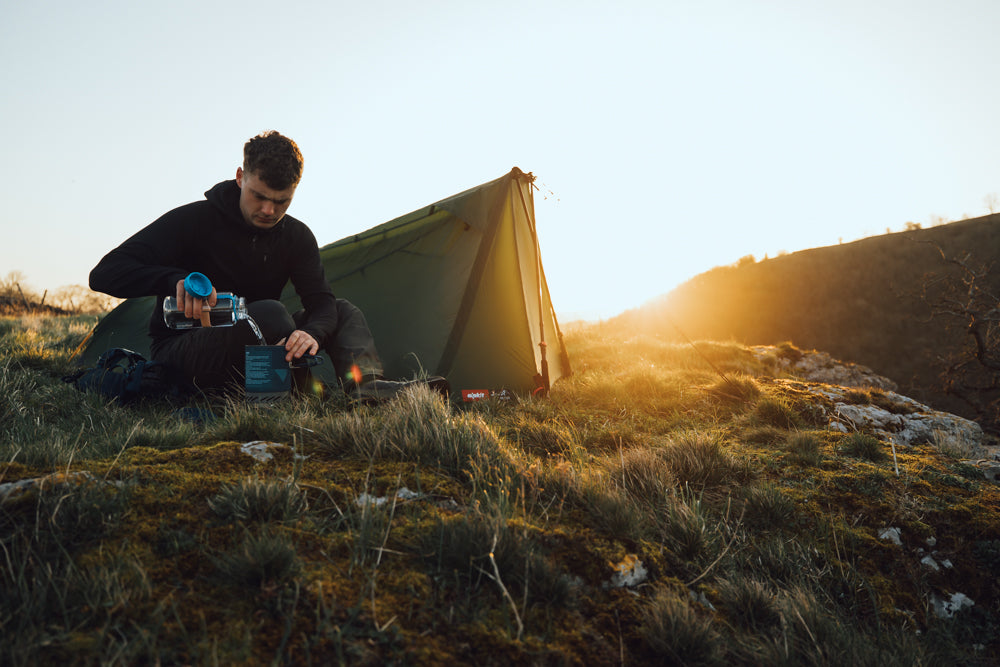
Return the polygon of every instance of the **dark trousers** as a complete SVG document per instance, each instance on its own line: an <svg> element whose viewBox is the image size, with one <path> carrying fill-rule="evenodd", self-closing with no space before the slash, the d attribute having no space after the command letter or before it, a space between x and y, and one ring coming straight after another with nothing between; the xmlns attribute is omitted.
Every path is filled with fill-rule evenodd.
<svg viewBox="0 0 1000 667"><path fill-rule="evenodd" d="M169 364L179 369L187 379L203 390L225 388L234 384L242 388L244 378L245 346L262 343L247 321L240 321L236 325L227 327L195 328L184 333L153 343L152 358ZM338 323L336 332L322 349L329 355L341 384L350 389L353 367L357 366L363 378L381 377L383 370L372 335L362 312L347 300L337 298ZM248 304L247 311L258 327L266 344L273 345L290 335L304 321L304 310L291 315L280 301L264 300Z"/></svg>

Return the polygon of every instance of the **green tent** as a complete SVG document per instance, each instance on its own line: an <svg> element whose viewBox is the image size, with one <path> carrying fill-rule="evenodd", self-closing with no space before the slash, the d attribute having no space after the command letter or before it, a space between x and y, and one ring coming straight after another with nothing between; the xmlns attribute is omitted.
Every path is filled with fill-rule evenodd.
<svg viewBox="0 0 1000 667"><path fill-rule="evenodd" d="M388 378L406 379L420 372L448 377L455 398L499 391L546 392L552 383L571 372L542 267L534 216L532 176L514 168L509 174L320 249L329 283L337 296L348 299L364 312L376 341ZM149 356L149 341L146 329L154 298L128 299L99 322L81 355L81 364L92 365L104 350L123 346ZM326 383L336 382L330 360L312 370ZM293 311L301 307L291 285L287 285L281 300Z"/></svg>

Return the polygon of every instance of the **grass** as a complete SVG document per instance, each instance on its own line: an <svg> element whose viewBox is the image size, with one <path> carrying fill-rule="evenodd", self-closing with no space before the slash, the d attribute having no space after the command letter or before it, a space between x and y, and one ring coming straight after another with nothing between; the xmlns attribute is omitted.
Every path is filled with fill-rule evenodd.
<svg viewBox="0 0 1000 667"><path fill-rule="evenodd" d="M820 465L823 459L820 439L811 433L797 432L787 438L786 448L789 453L789 459L799 465L806 467L816 467Z"/></svg>
<svg viewBox="0 0 1000 667"><path fill-rule="evenodd" d="M252 592L259 591L264 594L272 593L277 588L286 584L299 573L301 566L296 550L290 539L280 533L272 532L266 527L255 533L247 532L241 541L230 550L212 558L220 576L226 583L243 592Z"/></svg>
<svg viewBox="0 0 1000 667"><path fill-rule="evenodd" d="M302 516L307 507L304 495L293 481L246 479L234 484L225 484L217 495L208 500L209 507L223 521L261 522L294 522Z"/></svg>
<svg viewBox="0 0 1000 667"><path fill-rule="evenodd" d="M884 447L878 438L871 434L859 432L855 432L844 437L839 446L841 453L854 457L874 462L881 461L887 457Z"/></svg>
<svg viewBox="0 0 1000 667"><path fill-rule="evenodd" d="M580 329L566 336L577 374L556 384L548 399L454 406L420 390L385 405L353 409L337 394L296 399L271 409L224 401L194 405L215 419L195 423L156 403L127 409L78 392L60 380L93 318L0 319L0 561L0 664L136 664L985 664L1000 648L1000 585L996 580L1000 507L998 487L931 443L890 449L872 433L841 434L823 429L822 406L793 395L739 344L701 341L692 346L618 333L603 324ZM949 620L935 617L929 597L960 590L976 602ZM955 567L932 573L918 562L932 536L938 561L949 559ZM249 457L242 443L269 442L266 461ZM876 390L855 390L855 402L886 403ZM900 528L902 548L879 539L881 530ZM786 342L778 353L792 359L798 351Z"/></svg>
<svg viewBox="0 0 1000 667"><path fill-rule="evenodd" d="M662 664L693 665L705 665L724 664L722 660L721 639L706 610L698 610L686 594L661 587L651 597L644 611L640 628L640 634L652 652Z"/></svg>

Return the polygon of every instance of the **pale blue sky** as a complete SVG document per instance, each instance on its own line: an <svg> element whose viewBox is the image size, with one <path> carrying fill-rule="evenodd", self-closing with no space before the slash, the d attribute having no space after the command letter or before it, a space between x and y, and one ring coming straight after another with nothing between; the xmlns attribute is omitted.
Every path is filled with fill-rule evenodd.
<svg viewBox="0 0 1000 667"><path fill-rule="evenodd" d="M86 282L89 269L113 246L170 208L198 199L214 183L234 176L245 140L264 129L276 129L296 139L306 158L305 176L289 212L310 225L323 245L520 168L537 175L536 212L550 290L560 317L609 317L659 295L699 272L740 259L848 241L913 222L986 214L985 196L1000 191L1000 2L981 0L580 1L274 2L0 2L0 122L9 135L3 141L0 274L21 269L37 291Z"/></svg>

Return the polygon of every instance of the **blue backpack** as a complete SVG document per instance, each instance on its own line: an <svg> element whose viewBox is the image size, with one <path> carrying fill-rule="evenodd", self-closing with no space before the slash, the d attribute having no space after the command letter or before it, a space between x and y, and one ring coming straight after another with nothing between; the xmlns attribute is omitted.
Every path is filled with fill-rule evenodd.
<svg viewBox="0 0 1000 667"><path fill-rule="evenodd" d="M114 398L121 406L129 405L144 399L166 399L183 400L194 394L194 387L183 380L175 368L162 362L146 360L141 354L124 348L113 348L103 353L93 368L82 369L71 375L62 378L64 382L71 383L79 390L87 392L96 392L108 398Z"/></svg>

